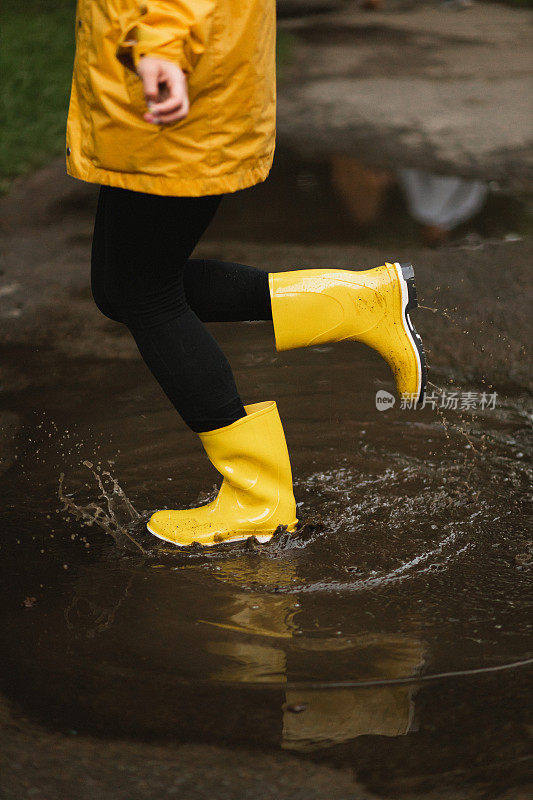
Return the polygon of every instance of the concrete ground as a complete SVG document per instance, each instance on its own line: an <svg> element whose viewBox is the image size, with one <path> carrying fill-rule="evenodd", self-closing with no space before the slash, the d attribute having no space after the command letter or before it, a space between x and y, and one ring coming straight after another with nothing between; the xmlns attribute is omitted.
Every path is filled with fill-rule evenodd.
<svg viewBox="0 0 533 800"><path fill-rule="evenodd" d="M50 733L28 722L13 717L4 705L0 733L0 797L4 800L145 800L168 798L183 800L289 800L371 800L373 796L354 784L351 770L315 765L287 754L226 748L208 745L184 744L156 744L122 741L104 742L79 736Z"/></svg>
<svg viewBox="0 0 533 800"><path fill-rule="evenodd" d="M531 179L531 79L532 57L531 12L495 4L477 3L461 12L440 2L412 4L385 2L383 11L367 12L351 1L329 14L283 19L279 28L295 36L293 54L280 94L278 108L279 139L309 150L329 148L381 166L412 166L430 171L498 181L515 188L525 187Z"/></svg>

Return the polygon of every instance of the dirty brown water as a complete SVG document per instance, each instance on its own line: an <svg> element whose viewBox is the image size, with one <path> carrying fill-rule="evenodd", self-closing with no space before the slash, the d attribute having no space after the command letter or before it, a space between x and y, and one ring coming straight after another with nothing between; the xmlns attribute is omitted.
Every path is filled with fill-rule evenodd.
<svg viewBox="0 0 533 800"><path fill-rule="evenodd" d="M176 504L193 505L214 495L216 478L195 439L178 422L140 364L105 361L58 363L46 351L34 356L35 393L13 393L3 404L19 421L14 465L4 474L3 559L2 689L26 714L60 730L115 736L232 742L285 749L355 766L360 779L378 792L438 783L451 775L494 782L516 780L525 766L526 668L418 683L416 677L506 665L531 657L530 618L524 600L532 548L523 499L528 486L527 411L520 399L500 401L495 410L466 419L447 411L447 430L436 411L375 410L375 389L393 387L379 359L355 345L275 355L269 324L245 325L237 343L230 326L218 326L218 336L233 362L246 401L277 397L293 461L300 528L294 535L280 534L270 545L227 545L211 550L174 550L145 533L144 522L154 508ZM44 413L34 413L35 395Z"/></svg>
<svg viewBox="0 0 533 800"><path fill-rule="evenodd" d="M218 480L196 439L177 418L140 362L59 358L47 349L7 348L2 359L31 377L31 387L2 393L0 402L6 425L1 548L2 576L1 689L23 714L65 734L213 742L269 750L282 748L303 757L354 767L358 780L375 792L393 796L451 785L486 787L487 795L526 781L529 669L523 663L532 657L529 594L533 545L527 501L531 480L531 404L523 397L498 397L495 409L480 411L375 409L376 390L394 391L390 375L378 356L358 345L347 344L276 354L270 323L255 323L212 327L233 365L244 402L277 399L290 449L300 524L295 534L278 533L272 543L223 545L213 549L174 549L146 533L145 520L155 508L195 505L213 498ZM419 309L415 322L422 331L424 315L441 311ZM433 392L451 386L434 377Z"/></svg>

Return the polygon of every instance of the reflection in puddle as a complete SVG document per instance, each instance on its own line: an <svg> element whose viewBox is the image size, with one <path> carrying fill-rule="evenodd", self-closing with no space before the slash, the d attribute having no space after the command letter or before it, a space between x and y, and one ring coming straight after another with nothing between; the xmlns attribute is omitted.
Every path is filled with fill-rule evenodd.
<svg viewBox="0 0 533 800"><path fill-rule="evenodd" d="M65 609L64 615L67 626L76 636L82 635L90 639L111 628L115 622L116 615L124 601L128 598L134 579L134 574L104 571L99 573L96 582L92 573L85 575L77 580L72 599Z"/></svg>
<svg viewBox="0 0 533 800"><path fill-rule="evenodd" d="M218 657L221 666L210 676L212 680L245 682L274 681L279 684L290 682L292 668L298 674L304 674L299 662L308 660L311 653L334 660L340 653L352 679L369 674L376 678L406 677L418 673L423 665L423 648L418 642L397 636L314 636L308 639L297 623L297 617L305 615L300 604L286 596L260 595L236 592L230 604L216 611L224 613L225 621L213 621L209 623L231 634L222 642L212 642L207 645L208 651ZM350 740L363 735L399 736L411 730L414 712L413 687L402 686L383 689L285 690L281 739L281 746L285 749L307 752ZM268 578L276 584L288 582L290 575L276 573L271 563ZM231 561L219 575L223 580L225 571L232 575ZM265 584L265 571L261 568L260 581Z"/></svg>
<svg viewBox="0 0 533 800"><path fill-rule="evenodd" d="M379 243L380 248L396 248L423 242L433 246L470 237L479 243L486 239L502 239L512 234L518 239L530 231L531 224L527 198L509 195L493 182L487 184L456 176L438 175L406 168L400 163L392 170L365 164L341 152L312 158L281 148L277 150L273 170L266 183L226 198L210 228L210 238L223 240L227 239L278 242ZM270 214L263 214L267 206Z"/></svg>
<svg viewBox="0 0 533 800"><path fill-rule="evenodd" d="M482 210L487 198L489 187L485 182L468 180L457 177L436 175L415 169L401 169L399 173L399 181L405 193L410 213L414 219L423 226L423 237L428 244L438 244L445 241L449 233L463 223L468 221Z"/></svg>
<svg viewBox="0 0 533 800"><path fill-rule="evenodd" d="M390 689L358 690L336 690L324 692L287 691L283 720L283 729L281 746L285 749L308 752L352 740L360 736L374 735L394 737L407 734L411 730L414 714L413 690L408 687L395 687Z"/></svg>

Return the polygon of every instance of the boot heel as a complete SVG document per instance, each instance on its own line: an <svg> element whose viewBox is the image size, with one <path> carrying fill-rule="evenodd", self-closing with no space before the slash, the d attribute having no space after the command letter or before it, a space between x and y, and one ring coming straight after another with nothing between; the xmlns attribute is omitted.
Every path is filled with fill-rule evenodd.
<svg viewBox="0 0 533 800"><path fill-rule="evenodd" d="M417 354L420 371L420 381L417 401L417 405L422 404L425 396L427 381L427 364L421 338L413 324L410 317L410 311L417 308L418 304L416 287L414 269L411 263L403 263L396 262L397 273L400 281L403 281L407 288L407 302L404 309L404 328Z"/></svg>
<svg viewBox="0 0 533 800"><path fill-rule="evenodd" d="M411 263L400 263L402 274L408 288L408 302L405 310L409 311L418 307L417 293L414 269Z"/></svg>

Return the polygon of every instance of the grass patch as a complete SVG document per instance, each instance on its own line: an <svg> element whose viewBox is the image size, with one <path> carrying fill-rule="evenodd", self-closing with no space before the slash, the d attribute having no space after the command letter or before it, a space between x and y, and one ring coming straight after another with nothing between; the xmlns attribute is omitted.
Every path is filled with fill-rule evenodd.
<svg viewBox="0 0 533 800"><path fill-rule="evenodd" d="M3 121L0 130L0 193L6 192L13 178L41 166L51 158L63 152L74 49L74 27L75 5L72 0L55 0L51 3L32 0L16 3L12 0L4 0L2 15L2 40L0 44L0 113Z"/></svg>
<svg viewBox="0 0 533 800"><path fill-rule="evenodd" d="M292 59L297 40L294 35L286 31L278 30L276 41L276 53L277 75L278 80L283 80L286 70Z"/></svg>

